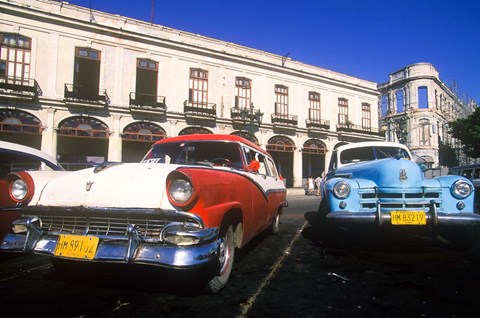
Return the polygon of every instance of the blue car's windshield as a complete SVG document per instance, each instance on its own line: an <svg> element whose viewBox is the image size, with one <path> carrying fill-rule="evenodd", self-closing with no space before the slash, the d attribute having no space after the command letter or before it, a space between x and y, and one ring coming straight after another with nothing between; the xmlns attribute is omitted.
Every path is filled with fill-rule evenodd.
<svg viewBox="0 0 480 318"><path fill-rule="evenodd" d="M370 146L366 147L348 149L343 151L340 156L340 160L342 164L352 163L364 161L368 161L387 158L398 158L411 159L405 149L396 147L378 146Z"/></svg>

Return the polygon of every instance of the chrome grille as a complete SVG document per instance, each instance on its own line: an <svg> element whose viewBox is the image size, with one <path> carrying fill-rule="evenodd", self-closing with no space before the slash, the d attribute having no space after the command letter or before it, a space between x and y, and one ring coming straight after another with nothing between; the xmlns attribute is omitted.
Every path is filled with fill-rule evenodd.
<svg viewBox="0 0 480 318"><path fill-rule="evenodd" d="M427 191L409 192L379 192L378 190L374 192L366 192L360 194L360 200L361 208L365 210L371 210L375 209L379 201L382 210L411 209L421 209L427 211L430 209L433 200L437 209L442 207L442 198L440 190L425 192Z"/></svg>
<svg viewBox="0 0 480 318"><path fill-rule="evenodd" d="M113 237L118 238L127 236L127 229L129 224L134 224L137 228L140 237L146 239L158 239L163 228L168 222L178 222L199 224L195 220L184 217L169 217L152 215L138 216L140 215L128 216L117 216L113 217L109 216L83 215L70 216L60 215L37 214L41 221L42 229L50 234L66 234L93 235L101 237Z"/></svg>

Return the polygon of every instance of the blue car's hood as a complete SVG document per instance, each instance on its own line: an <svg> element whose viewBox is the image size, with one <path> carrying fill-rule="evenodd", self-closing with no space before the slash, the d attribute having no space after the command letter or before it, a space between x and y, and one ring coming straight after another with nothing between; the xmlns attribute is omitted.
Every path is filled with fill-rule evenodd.
<svg viewBox="0 0 480 318"><path fill-rule="evenodd" d="M371 180L379 187L417 187L422 186L424 179L422 171L418 164L409 160L392 158L383 159L358 163L341 167L336 170L334 177L341 177Z"/></svg>

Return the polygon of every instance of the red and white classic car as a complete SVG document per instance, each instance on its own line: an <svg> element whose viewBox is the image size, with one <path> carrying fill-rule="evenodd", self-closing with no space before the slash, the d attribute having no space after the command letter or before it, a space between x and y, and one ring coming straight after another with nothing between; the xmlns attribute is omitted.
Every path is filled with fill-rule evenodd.
<svg viewBox="0 0 480 318"><path fill-rule="evenodd" d="M13 173L8 176L9 194L17 203L17 208L23 216L12 223L12 233L7 234L1 246L1 250L50 255L54 264L59 258L63 261L124 263L154 265L183 269L214 266L215 272L206 284L209 291L217 292L226 285L232 269L235 247L240 248L261 232L269 228L274 233L278 232L280 214L286 203L286 189L270 155L258 146L240 137L229 135L187 135L162 140L155 143L140 163L113 163L72 172L23 172Z"/></svg>
<svg viewBox="0 0 480 318"><path fill-rule="evenodd" d="M44 171L63 170L62 166L54 158L43 152L34 148L14 143L4 141L0 141L0 208L15 206L16 202L12 199L7 190L7 177L11 172L22 171L28 171L39 170ZM6 209L2 209L0 213L0 243L5 234L9 232L11 222L19 218L20 217L20 213L16 211L10 211Z"/></svg>

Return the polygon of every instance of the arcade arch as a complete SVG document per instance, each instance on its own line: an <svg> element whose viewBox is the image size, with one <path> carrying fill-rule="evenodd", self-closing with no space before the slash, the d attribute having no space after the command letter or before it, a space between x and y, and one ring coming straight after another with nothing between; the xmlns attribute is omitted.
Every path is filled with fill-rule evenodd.
<svg viewBox="0 0 480 318"><path fill-rule="evenodd" d="M146 122L134 122L125 127L122 134L122 162L139 162L147 152L153 143L159 140L166 138L167 135L164 129L154 123Z"/></svg>
<svg viewBox="0 0 480 318"><path fill-rule="evenodd" d="M110 133L109 129L105 123L93 117L75 116L64 119L58 124L58 157L63 166L70 170L76 170L85 167L85 163L100 163L108 159L108 140Z"/></svg>
<svg viewBox="0 0 480 318"><path fill-rule="evenodd" d="M39 149L41 148L42 130L42 124L39 118L27 112L13 109L0 109L0 139L6 141L21 144Z"/></svg>
<svg viewBox="0 0 480 318"><path fill-rule="evenodd" d="M180 135L199 134L213 134L211 131L205 128L201 127L196 127L188 127L181 130L178 135L180 136Z"/></svg>
<svg viewBox="0 0 480 318"><path fill-rule="evenodd" d="M260 145L258 139L252 134L248 132L244 131L235 131L231 133L231 135L235 135L241 137L250 141L256 144L256 145Z"/></svg>
<svg viewBox="0 0 480 318"><path fill-rule="evenodd" d="M294 142L290 138L283 136L274 136L269 139L267 144L266 149L272 156L276 164L278 172L284 178L287 187L293 187L293 177L294 175L293 170L294 152L296 148Z"/></svg>
<svg viewBox="0 0 480 318"><path fill-rule="evenodd" d="M312 175L315 178L321 175L324 170L325 166L325 155L327 152L327 148L325 144L321 141L316 139L310 139L305 141L302 148L302 178L307 178Z"/></svg>

